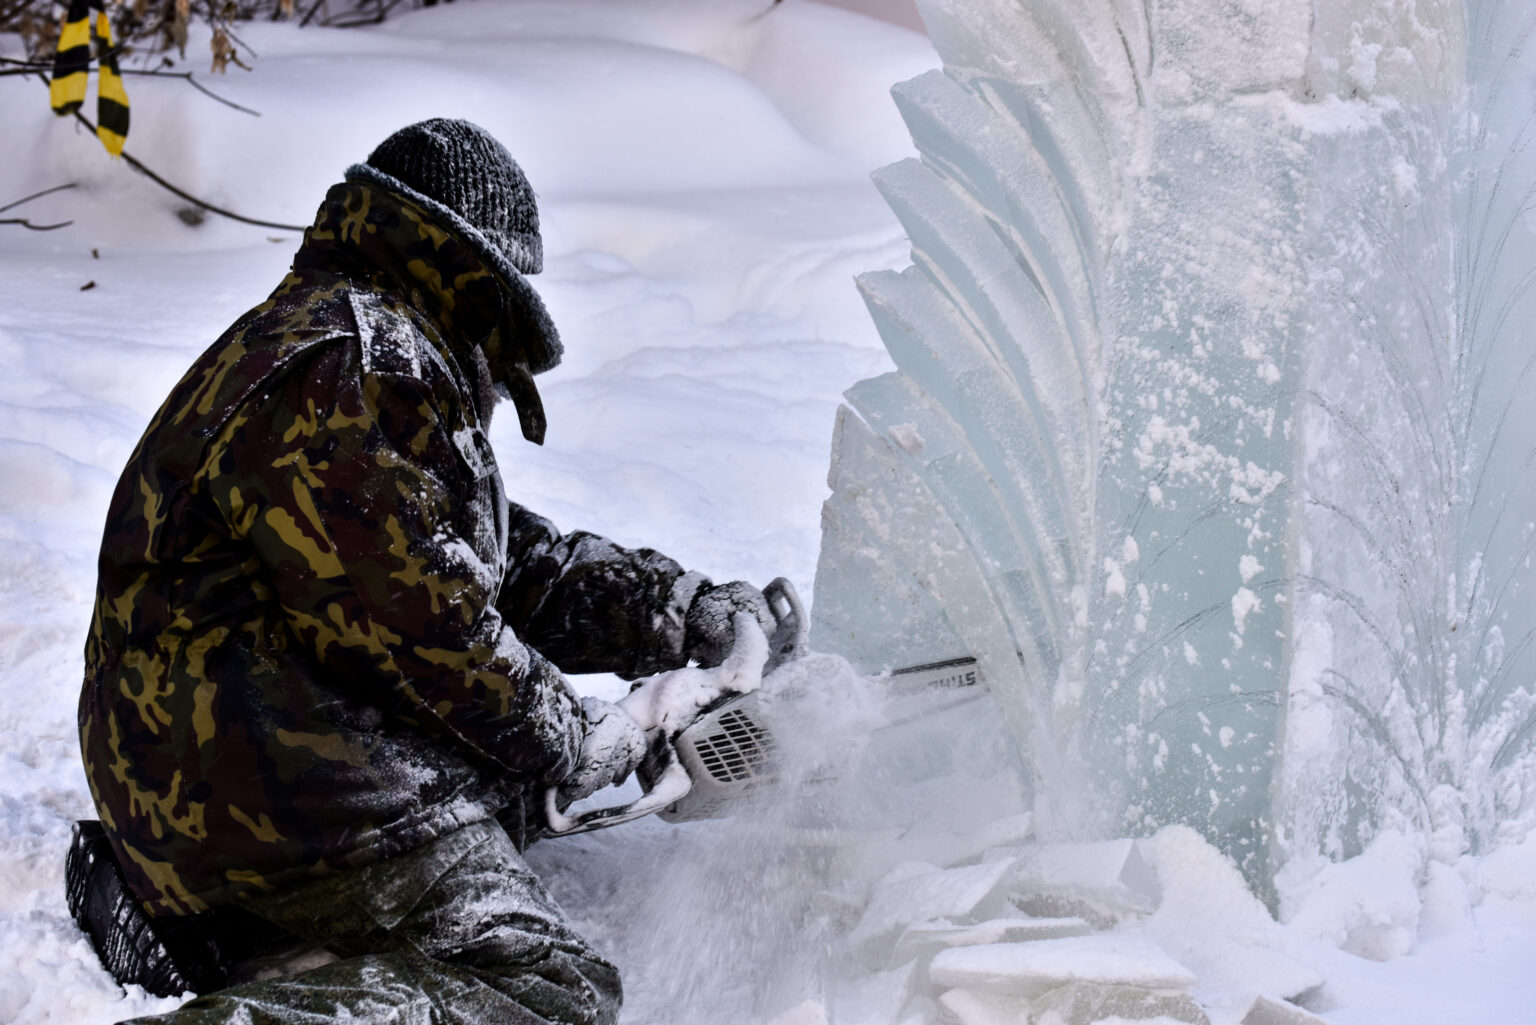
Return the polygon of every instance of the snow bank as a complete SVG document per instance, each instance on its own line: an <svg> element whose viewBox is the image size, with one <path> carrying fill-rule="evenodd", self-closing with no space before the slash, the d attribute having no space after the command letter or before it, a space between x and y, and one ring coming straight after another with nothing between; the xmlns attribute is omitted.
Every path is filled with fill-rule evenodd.
<svg viewBox="0 0 1536 1025"><path fill-rule="evenodd" d="M1155 913L1147 919L1146 929L1171 954L1199 976L1197 991L1212 1006L1236 1006L1259 995L1294 999L1322 985L1326 978L1315 966L1304 942L1275 922L1263 904L1252 893L1234 864L1188 827L1170 825L1142 844L1162 887L1163 898Z"/></svg>
<svg viewBox="0 0 1536 1025"><path fill-rule="evenodd" d="M1422 852L1400 831L1388 830L1379 834L1362 854L1341 863L1325 864L1301 884L1288 886L1285 875L1279 881L1288 924L1301 935L1327 942L1351 953L1383 962L1407 953L1414 945L1422 906L1416 882L1423 864Z"/></svg>

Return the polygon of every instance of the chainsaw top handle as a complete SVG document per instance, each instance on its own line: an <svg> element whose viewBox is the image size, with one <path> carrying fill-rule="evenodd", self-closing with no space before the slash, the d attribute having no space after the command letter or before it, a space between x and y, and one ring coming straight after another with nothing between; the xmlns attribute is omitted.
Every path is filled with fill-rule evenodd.
<svg viewBox="0 0 1536 1025"><path fill-rule="evenodd" d="M804 657L808 652L808 619L803 605L794 587L788 579L778 576L762 590L776 624L769 642L769 656L763 671L769 672L788 661Z"/></svg>

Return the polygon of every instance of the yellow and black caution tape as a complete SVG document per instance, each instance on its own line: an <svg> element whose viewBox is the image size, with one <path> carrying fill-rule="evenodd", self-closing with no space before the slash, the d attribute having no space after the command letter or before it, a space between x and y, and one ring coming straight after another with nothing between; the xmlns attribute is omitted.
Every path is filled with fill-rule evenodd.
<svg viewBox="0 0 1536 1025"><path fill-rule="evenodd" d="M85 99L93 36L98 49L99 62L97 135L110 154L116 156L122 153L129 128L129 103L120 72L109 19L102 0L70 0L68 12L60 35L50 88L52 110L62 116L79 111ZM91 13L95 13L93 32Z"/></svg>

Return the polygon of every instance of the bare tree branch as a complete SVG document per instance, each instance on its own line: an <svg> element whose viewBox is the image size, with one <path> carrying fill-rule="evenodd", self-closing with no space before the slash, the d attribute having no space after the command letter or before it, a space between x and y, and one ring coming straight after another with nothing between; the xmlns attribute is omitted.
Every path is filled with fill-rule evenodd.
<svg viewBox="0 0 1536 1025"><path fill-rule="evenodd" d="M0 213L4 212L46 195L77 187L76 183L67 183L39 191L0 207ZM73 220L47 225L38 225L25 218L6 218L0 220L0 225L16 224L33 231L47 231L65 227L73 223Z"/></svg>
<svg viewBox="0 0 1536 1025"><path fill-rule="evenodd" d="M218 95L198 81L190 71L177 72L160 69L144 69L122 68L119 74L146 77L162 77L182 79L194 88L215 101L254 117L260 117L261 113ZM52 61L25 61L0 57L0 65L10 66L0 69L0 76L17 75L52 71ZM120 53L123 48L117 47L115 51Z"/></svg>
<svg viewBox="0 0 1536 1025"><path fill-rule="evenodd" d="M302 28L308 25L315 15L325 3L327 0L316 0L300 22L299 27Z"/></svg>
<svg viewBox="0 0 1536 1025"><path fill-rule="evenodd" d="M4 212L46 195L65 190L76 188L78 184L71 182L42 190L0 207L0 213Z"/></svg>
<svg viewBox="0 0 1536 1025"><path fill-rule="evenodd" d="M124 150L119 156L132 168L173 194L202 209L239 222L259 226L299 232L305 230L304 226L269 221L247 217L204 201L169 182ZM96 126L77 109L72 112L75 119L95 134ZM38 77L47 85L47 76L39 73Z"/></svg>
<svg viewBox="0 0 1536 1025"><path fill-rule="evenodd" d="M37 225L24 218L0 218L0 225L19 225L24 228L36 231L49 231L73 225L73 220L46 225Z"/></svg>
<svg viewBox="0 0 1536 1025"><path fill-rule="evenodd" d="M261 117L260 112L234 102L218 95L203 85L194 78L192 72L175 72L159 70L146 70L124 69L123 74L153 77L166 77L183 79L200 92L220 103L255 117Z"/></svg>

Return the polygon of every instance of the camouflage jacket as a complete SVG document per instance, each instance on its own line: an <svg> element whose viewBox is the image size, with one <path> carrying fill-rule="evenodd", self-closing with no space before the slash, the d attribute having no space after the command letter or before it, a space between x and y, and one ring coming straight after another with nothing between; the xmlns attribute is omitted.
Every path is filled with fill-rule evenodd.
<svg viewBox="0 0 1536 1025"><path fill-rule="evenodd" d="M498 811L523 786L561 781L579 753L584 724L579 704L557 668L638 675L683 665L683 611L703 579L650 550L627 550L587 533L563 537L547 522L508 501L484 429L507 321L499 281L466 244L399 197L361 183L334 186L281 285L201 356L154 415L112 497L103 543L79 715L83 758L93 797L133 890L154 914L185 914L316 874L389 856Z"/></svg>

